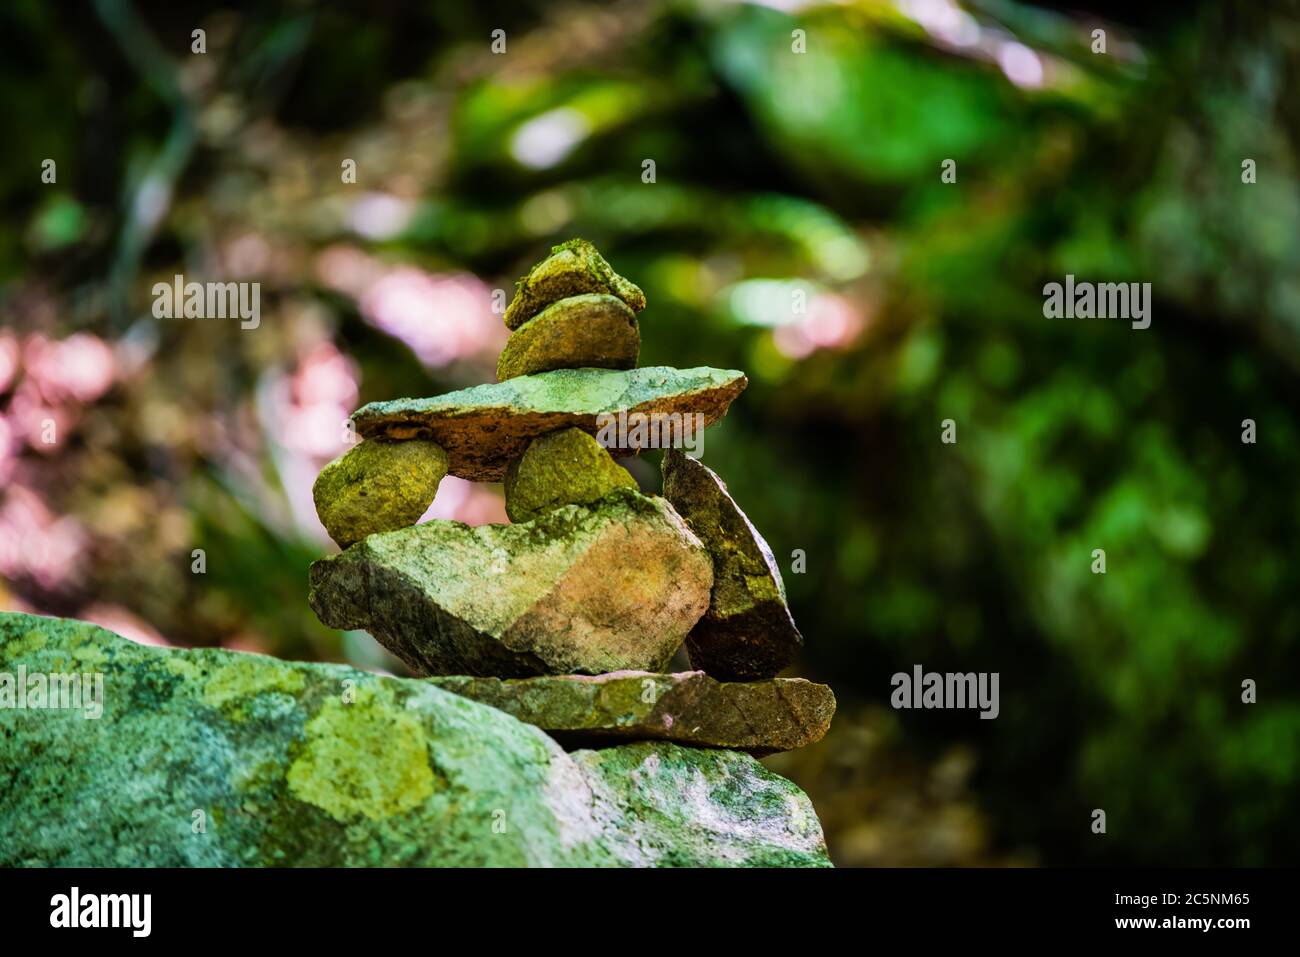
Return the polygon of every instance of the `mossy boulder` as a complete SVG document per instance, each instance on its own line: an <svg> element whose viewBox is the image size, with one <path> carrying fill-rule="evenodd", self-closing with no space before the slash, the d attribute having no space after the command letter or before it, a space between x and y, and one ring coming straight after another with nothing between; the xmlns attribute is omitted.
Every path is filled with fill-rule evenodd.
<svg viewBox="0 0 1300 957"><path fill-rule="evenodd" d="M419 675L460 674L524 677L543 674L596 674L625 669L661 671L708 605L713 567L702 545L667 502L620 488L592 506L566 505L524 524L470 526L440 519L399 531L372 536L337 555L312 563L309 600L321 621L332 628L367 630Z"/></svg>
<svg viewBox="0 0 1300 957"><path fill-rule="evenodd" d="M725 484L712 470L676 449L667 451L662 461L663 493L707 547L714 563L714 579L709 609L687 638L686 645L691 666L723 680L747 681L771 677L791 662L804 642L790 613L780 572L769 546L731 497Z"/></svg>
<svg viewBox="0 0 1300 957"><path fill-rule="evenodd" d="M540 436L532 442L521 458L512 463L506 474L504 486L507 515L515 522L527 522L563 505L572 504L589 505L597 502L618 488L636 489L638 485L629 472L613 460L609 453L591 436L576 427Z"/></svg>
<svg viewBox="0 0 1300 957"><path fill-rule="evenodd" d="M373 533L393 530L414 525L429 507L448 468L449 458L443 448L431 441L390 442L378 439L361 442L323 468L313 486L313 500L322 523L333 540L343 549Z"/></svg>
<svg viewBox="0 0 1300 957"><path fill-rule="evenodd" d="M504 318L507 327L513 331L554 302L573 296L589 293L609 294L623 301L635 313L645 308L645 296L637 286L617 273L591 243L581 239L574 239L552 248L552 253L518 282L516 294L507 308Z"/></svg>
<svg viewBox="0 0 1300 957"><path fill-rule="evenodd" d="M595 368L630 369L636 365L640 346L640 334L635 314L619 298L604 294L584 294L563 299L549 306L523 324L511 335L498 360L497 379L501 381L519 376L565 368Z"/></svg>
<svg viewBox="0 0 1300 957"><path fill-rule="evenodd" d="M403 399L371 403L354 412L352 419L360 436L401 440L429 438L449 451L451 474L473 481L502 481L507 468L538 435L574 426L595 435L600 431L602 416L700 414L706 427L725 415L730 404L748 384L743 372L708 368L647 367L622 371L597 369L561 369L468 388L433 398ZM608 443L612 452L630 454L639 449L635 444ZM619 442L638 440L633 435L618 437Z"/></svg>
<svg viewBox="0 0 1300 957"><path fill-rule="evenodd" d="M627 671L595 676L551 676L523 679L453 676L427 679L439 687L492 706L549 732L567 744L645 740L666 740L699 746L731 748L758 755L796 749L820 740L828 729L836 706L831 688L799 678L778 678L753 682L719 682L700 671L666 674Z"/></svg>
<svg viewBox="0 0 1300 957"><path fill-rule="evenodd" d="M100 675L102 715L91 719L84 709L0 710L0 866L68 867L291 866L827 866L821 828L805 794L746 755L657 743L567 754L546 734L502 712L415 680L383 677L340 665L299 663L229 651L142 647L88 623L0 612L0 681L54 674Z"/></svg>

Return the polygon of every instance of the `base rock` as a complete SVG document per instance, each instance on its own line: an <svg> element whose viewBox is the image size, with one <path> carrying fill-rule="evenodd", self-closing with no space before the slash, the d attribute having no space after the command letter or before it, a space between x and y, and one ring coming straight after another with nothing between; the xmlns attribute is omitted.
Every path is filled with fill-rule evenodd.
<svg viewBox="0 0 1300 957"><path fill-rule="evenodd" d="M0 866L828 866L820 824L805 794L745 754L648 743L567 754L545 734L503 713L419 681L378 676L339 665L295 663L242 652L145 648L88 623L0 612L0 676L81 673L102 674L102 717L89 719L81 709L0 710L0 763L7 785L0 789Z"/></svg>

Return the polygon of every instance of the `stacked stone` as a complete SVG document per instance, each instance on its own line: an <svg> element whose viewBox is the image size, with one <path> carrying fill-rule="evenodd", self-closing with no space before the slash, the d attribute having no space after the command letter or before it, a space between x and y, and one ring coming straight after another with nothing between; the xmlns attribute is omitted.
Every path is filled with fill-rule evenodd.
<svg viewBox="0 0 1300 957"><path fill-rule="evenodd" d="M828 686L777 676L802 646L773 554L714 472L674 448L663 455L663 496L645 494L614 457L638 454L645 432L594 438L606 416L702 413L705 426L718 420L748 383L742 372L716 369L637 368L644 294L582 239L559 245L521 281L504 317L512 333L497 363L497 382L433 398L371 403L352 415L362 442L322 471L313 490L318 514L343 553L312 564L310 604L330 627L367 630L418 674L447 690L498 708L572 745L654 739L763 754L795 748L821 739L836 704ZM417 525L446 473L477 481L503 481L510 524L473 527L440 519ZM683 643L693 672L663 673Z"/></svg>

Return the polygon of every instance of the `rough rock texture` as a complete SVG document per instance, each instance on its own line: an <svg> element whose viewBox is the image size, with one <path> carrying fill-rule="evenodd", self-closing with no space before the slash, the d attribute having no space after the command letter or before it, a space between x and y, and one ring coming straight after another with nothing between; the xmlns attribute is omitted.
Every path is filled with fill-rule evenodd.
<svg viewBox="0 0 1300 957"><path fill-rule="evenodd" d="M617 274L591 243L581 239L575 239L552 248L552 254L532 269L528 275L519 281L517 291L504 316L507 327L514 330L552 303L571 296L587 293L605 293L618 297L635 313L645 308L644 293L634 284Z"/></svg>
<svg viewBox="0 0 1300 957"><path fill-rule="evenodd" d="M515 680L462 676L453 676L427 679L437 686L507 712L522 721L546 730L565 743L650 739L743 750L758 755L799 748L820 740L827 730L836 707L831 688L799 678L779 678L755 682L720 683L700 671L671 674L625 671L596 676L552 676Z"/></svg>
<svg viewBox="0 0 1300 957"><path fill-rule="evenodd" d="M542 674L596 674L625 669L662 670L709 603L712 564L700 543L666 501L621 488L592 507L565 505L528 524L470 526L440 520L366 539L341 554L312 563L310 601L320 620L330 627L367 630L420 675L459 674L524 677Z"/></svg>
<svg viewBox="0 0 1300 957"><path fill-rule="evenodd" d="M395 530L414 524L429 507L447 470L449 458L440 446L430 441L392 442L371 440L362 442L323 468L313 486L313 497L318 514L329 535L343 548L375 532Z"/></svg>
<svg viewBox="0 0 1300 957"><path fill-rule="evenodd" d="M512 463L506 474L504 486L507 515L515 522L527 522L563 505L574 504L588 505L596 503L617 488L638 489L636 481L626 469L614 462L609 453L591 436L576 427L538 437L532 442L521 458Z"/></svg>
<svg viewBox="0 0 1300 957"><path fill-rule="evenodd" d="M803 643L789 610L780 571L766 542L730 496L724 483L712 470L676 450L668 450L663 459L664 494L708 548L714 562L714 582L709 609L687 638L687 650L691 665L721 679L744 681L771 677L789 664Z"/></svg>
<svg viewBox="0 0 1300 957"><path fill-rule="evenodd" d="M586 294L559 300L519 327L508 340L498 360L496 378L501 381L519 376L558 369L587 367L617 369L630 369L636 365L640 346L640 334L635 314L618 297L602 294Z"/></svg>
<svg viewBox="0 0 1300 957"><path fill-rule="evenodd" d="M0 866L443 866L828 865L819 823L805 794L746 755L647 743L568 755L544 733L499 711L418 681L381 677L338 665L305 664L228 651L159 649L141 646L85 623L0 612L0 674L102 673L103 717L87 720L82 710L0 710Z"/></svg>
<svg viewBox="0 0 1300 957"><path fill-rule="evenodd" d="M394 439L431 438L449 451L451 474L475 481L502 481L509 462L521 455L530 441L541 434L573 426L595 435L599 428L597 417L603 413L702 413L706 427L719 419L748 383L741 371L698 368L649 367L624 371L593 369L562 369L469 388L432 398L396 400L366 404L351 417L363 437L385 436ZM630 454L634 447L619 449Z"/></svg>

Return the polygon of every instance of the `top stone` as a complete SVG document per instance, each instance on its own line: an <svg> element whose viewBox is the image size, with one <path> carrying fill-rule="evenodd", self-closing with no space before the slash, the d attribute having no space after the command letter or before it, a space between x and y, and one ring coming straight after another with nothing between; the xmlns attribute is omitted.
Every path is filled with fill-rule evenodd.
<svg viewBox="0 0 1300 957"><path fill-rule="evenodd" d="M553 248L551 255L535 266L518 284L518 289L504 316L506 326L513 331L548 306L570 296L593 293L610 294L622 300L634 313L642 310L646 303L644 294L639 287L617 274L591 243L581 239L574 239Z"/></svg>
<svg viewBox="0 0 1300 957"><path fill-rule="evenodd" d="M623 371L587 368L555 370L473 387L431 398L397 400L369 403L351 416L358 432L363 438L431 439L449 453L449 473L473 481L502 481L510 462L520 456L536 436L574 426L596 436L601 429L601 416L631 415L702 415L703 427L720 419L748 382L742 371L708 368L647 367ZM614 454L632 454L640 450L632 433L601 442Z"/></svg>

